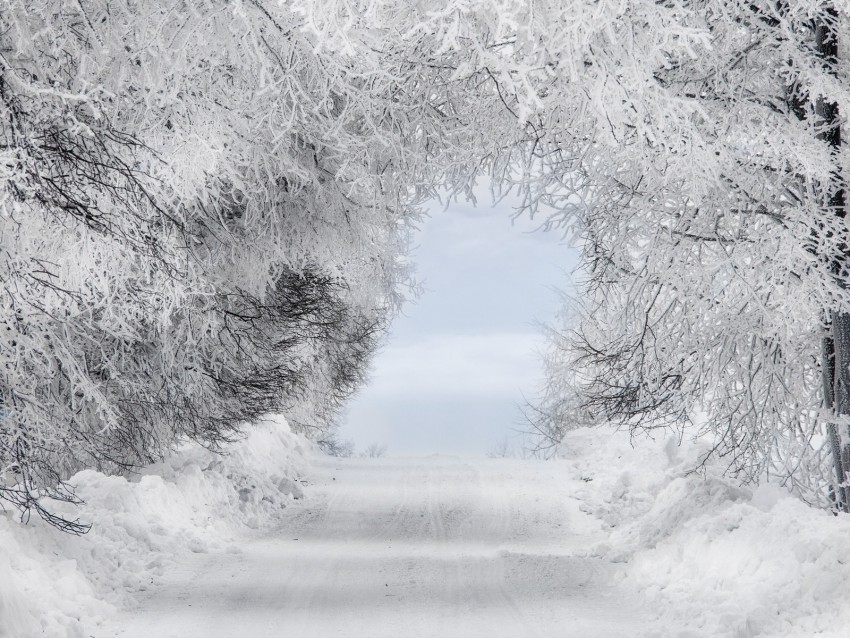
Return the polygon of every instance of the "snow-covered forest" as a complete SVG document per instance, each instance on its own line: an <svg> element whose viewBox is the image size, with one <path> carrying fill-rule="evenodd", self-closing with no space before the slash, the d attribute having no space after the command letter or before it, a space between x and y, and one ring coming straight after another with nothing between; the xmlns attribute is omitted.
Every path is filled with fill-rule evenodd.
<svg viewBox="0 0 850 638"><path fill-rule="evenodd" d="M239 496L215 500L221 507L256 508L248 518L260 527L268 502L300 492L292 473L264 460L252 484L244 465L232 473L214 459L275 414L285 432L270 449L337 448L335 429L347 400L367 379L370 361L402 303L416 293L409 266L410 237L429 201L471 198L477 183L492 183L493 195L519 197L519 214L573 240L582 252L581 289L549 332L545 388L528 409L540 450L563 457L572 430L609 432L608 427L701 441L683 471L714 472L724 485L776 483L821 525L845 525L850 504L850 242L845 184L850 158L841 134L850 106L850 5L832 0L204 0L1 0L0 21L0 502L6 514L1 532L17 539L69 532L83 534L99 521L82 515L80 485L134 479L168 465L178 449L202 470L223 473L218 486ZM11 608L0 584L0 636L25 630L1 616ZM54 618L40 629L55 636L73 626Z"/></svg>

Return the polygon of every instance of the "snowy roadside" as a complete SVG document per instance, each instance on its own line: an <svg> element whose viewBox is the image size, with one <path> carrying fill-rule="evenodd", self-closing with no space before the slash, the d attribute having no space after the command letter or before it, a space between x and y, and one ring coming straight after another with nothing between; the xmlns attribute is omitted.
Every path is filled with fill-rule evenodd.
<svg viewBox="0 0 850 638"><path fill-rule="evenodd" d="M620 576L646 595L646 604L657 617L660 638L748 638L758 636L777 638L847 638L850 634L850 528L850 515L837 516L808 507L775 484L742 489L735 481L723 478L720 465L709 465L703 475L690 473L706 449L695 443L676 444L676 440L637 440L633 449L627 433L581 429L569 434L563 445L563 456L584 484L574 496L583 502L582 509L600 518L609 530L608 540L592 549L591 553L621 564Z"/></svg>
<svg viewBox="0 0 850 638"><path fill-rule="evenodd" d="M71 480L85 504L74 514L95 526L83 538L65 535L34 518L27 527L20 524L16 513L0 514L0 638L23 638L36 635L51 638L85 638L89 629L115 613L115 609L134 605L134 594L156 585L159 576L189 553L239 551L235 539L248 528L264 528L293 498L302 496L298 480L307 468L307 455L313 444L291 432L283 419L250 427L245 438L230 446L225 456L216 455L195 444L185 446L166 461L146 468L140 475L129 478L109 477L91 470L80 472Z"/></svg>
<svg viewBox="0 0 850 638"><path fill-rule="evenodd" d="M564 477L564 490L550 492L551 503L526 503L529 511L574 498L578 508L595 517L603 529L587 535L565 532L563 543L583 543L576 551L615 563L626 590L638 590L654 618L657 638L813 638L846 638L850 624L850 603L844 594L850 587L850 518L811 509L773 484L747 490L720 476L720 467L708 466L704 475L689 474L703 450L698 444L640 440L633 449L627 434L597 429L573 431L565 440L558 474ZM66 536L37 521L24 528L11 513L0 517L0 638L83 638L119 609L132 607L138 594L157 585L163 574L193 553L239 552L247 531L268 529L300 490L298 480L308 467L311 444L279 422L256 426L222 458L196 446L186 446L166 462L155 465L131 480L85 471L73 479L86 503L78 515L96 525L85 537ZM400 512L398 520L413 520L420 526L415 512Z"/></svg>

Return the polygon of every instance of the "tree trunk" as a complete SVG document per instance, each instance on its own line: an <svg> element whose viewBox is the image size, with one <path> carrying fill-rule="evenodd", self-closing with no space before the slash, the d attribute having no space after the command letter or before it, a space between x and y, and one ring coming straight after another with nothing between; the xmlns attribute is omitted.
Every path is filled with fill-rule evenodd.
<svg viewBox="0 0 850 638"><path fill-rule="evenodd" d="M845 472L841 452L841 446L839 433L835 423L829 422L827 426L827 435L830 447L835 477L835 482L832 487L830 496L842 511L847 511L847 506L850 501L850 493L847 487L843 486ZM830 327L829 331L822 340L822 369L824 404L827 409L834 414L835 410L835 346L830 322Z"/></svg>
<svg viewBox="0 0 850 638"><path fill-rule="evenodd" d="M827 434L831 450L836 482L833 491L837 509L850 513L850 486L848 482L850 471L850 391L850 313L843 311L832 311L830 317L831 333L824 338L822 360L825 404L835 417L835 421L827 424ZM834 66L838 55L837 25L838 19L837 11L829 9L826 17L815 24L814 31L816 50L826 66ZM823 139L828 142L834 155L839 152L841 145L841 133L838 104L819 97L816 106L816 114L824 128ZM825 203L830 211L839 218L846 217L845 196L842 176L836 172L834 184ZM832 272L842 286L849 266L847 246L842 245L832 261Z"/></svg>
<svg viewBox="0 0 850 638"><path fill-rule="evenodd" d="M850 314L843 312L832 312L831 336L824 339L824 391L826 407L831 410L839 423L832 422L827 425L827 432L836 480L833 491L837 509L850 513L850 485L848 485L848 472L850 468L850 439L847 424L841 425L842 417L850 416ZM841 437L843 429L845 436Z"/></svg>

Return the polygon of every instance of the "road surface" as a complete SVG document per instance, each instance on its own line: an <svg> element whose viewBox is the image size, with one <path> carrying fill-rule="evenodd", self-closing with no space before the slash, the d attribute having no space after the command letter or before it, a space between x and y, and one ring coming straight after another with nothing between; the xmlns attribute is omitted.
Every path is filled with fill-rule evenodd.
<svg viewBox="0 0 850 638"><path fill-rule="evenodd" d="M638 598L616 582L616 566L588 555L588 549L605 536L598 521L581 511L571 492L576 484L558 463L494 459L472 460L438 456L418 459L323 459L317 462L305 499L286 508L276 529L246 537L238 553L200 554L170 572L159 585L140 600L139 608L118 617L95 638L324 638L329 637L364 638L620 638L644 635L646 611Z"/></svg>

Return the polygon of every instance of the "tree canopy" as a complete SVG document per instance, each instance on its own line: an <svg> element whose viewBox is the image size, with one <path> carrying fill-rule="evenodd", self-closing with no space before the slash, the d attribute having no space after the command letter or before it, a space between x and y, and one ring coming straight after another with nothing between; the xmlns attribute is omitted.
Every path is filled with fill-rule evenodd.
<svg viewBox="0 0 850 638"><path fill-rule="evenodd" d="M577 330L555 342L549 389L540 409L563 426L567 377L576 410L636 427L697 423L735 470L754 477L769 469L792 478L807 496L825 494L821 439L830 438L839 459L850 412L850 334L844 184L846 152L840 141L841 114L848 111L848 8L837 3L757 0L588 1L470 0L443 2L299 0L289 3L250 0L88 1L10 0L0 18L0 272L3 312L0 321L0 465L2 497L49 517L43 498L73 498L61 482L82 466L119 472L158 457L187 435L215 447L270 410L288 412L303 428L326 431L338 407L363 379L367 361L403 293L408 232L419 216L418 206L441 191L452 197L469 193L478 176L523 196L523 211L579 239L585 257L584 311ZM839 497L850 455L831 483Z"/></svg>

